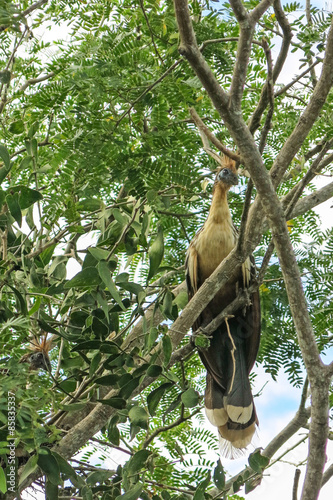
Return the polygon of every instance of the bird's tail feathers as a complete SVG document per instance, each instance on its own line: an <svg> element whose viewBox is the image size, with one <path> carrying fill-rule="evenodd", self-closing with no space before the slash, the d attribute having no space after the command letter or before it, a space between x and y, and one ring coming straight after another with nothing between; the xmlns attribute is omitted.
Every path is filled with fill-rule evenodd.
<svg viewBox="0 0 333 500"><path fill-rule="evenodd" d="M219 445L221 453L225 458L234 459L240 458L244 453L246 447L251 444L252 439L255 432L256 422L254 422L249 426L242 429L238 428L232 428L232 422L228 422L226 425L218 427L219 435Z"/></svg>

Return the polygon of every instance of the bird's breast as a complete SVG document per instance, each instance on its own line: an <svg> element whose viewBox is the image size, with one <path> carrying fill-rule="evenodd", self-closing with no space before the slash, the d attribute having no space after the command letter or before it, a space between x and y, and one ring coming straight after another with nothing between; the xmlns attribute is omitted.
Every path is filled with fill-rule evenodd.
<svg viewBox="0 0 333 500"><path fill-rule="evenodd" d="M207 279L234 247L236 242L235 232L230 219L219 223L207 220L201 232L197 236L195 246L198 256L198 264L201 282Z"/></svg>

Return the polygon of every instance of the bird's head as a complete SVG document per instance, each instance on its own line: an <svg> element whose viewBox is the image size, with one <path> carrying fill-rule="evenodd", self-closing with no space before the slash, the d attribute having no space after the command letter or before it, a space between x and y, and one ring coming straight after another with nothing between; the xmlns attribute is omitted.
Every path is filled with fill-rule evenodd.
<svg viewBox="0 0 333 500"><path fill-rule="evenodd" d="M238 184L238 177L237 173L236 162L230 158L226 156L221 158L221 166L217 172L216 181L217 182L222 184L224 188L228 189L232 186Z"/></svg>
<svg viewBox="0 0 333 500"><path fill-rule="evenodd" d="M229 167L223 167L218 171L217 176L217 181L222 183L226 185L229 188L234 185L238 185L238 177L236 172L232 169Z"/></svg>
<svg viewBox="0 0 333 500"><path fill-rule="evenodd" d="M30 369L36 371L40 369L42 369L48 372L51 372L51 365L49 357L45 352L39 351L40 352L36 352L29 354L27 361L30 365Z"/></svg>
<svg viewBox="0 0 333 500"><path fill-rule="evenodd" d="M48 353L52 346L52 339L47 339L47 335L44 335L41 340L35 336L30 340L30 348L32 352L30 352L22 356L20 360L21 363L29 363L29 370L36 371L42 369L50 373L51 373L51 364L50 359Z"/></svg>

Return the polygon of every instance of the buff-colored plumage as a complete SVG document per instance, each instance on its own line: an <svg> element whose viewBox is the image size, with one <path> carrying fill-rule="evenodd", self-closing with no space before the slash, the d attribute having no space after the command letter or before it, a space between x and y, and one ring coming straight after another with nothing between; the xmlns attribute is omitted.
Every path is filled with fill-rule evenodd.
<svg viewBox="0 0 333 500"><path fill-rule="evenodd" d="M260 330L260 309L259 296L257 292L251 295L252 305L236 312L233 318L222 324L212 335L209 349L199 349L200 357L207 370L207 376L205 396L206 414L212 424L218 427L221 440L222 453L231 457L237 455L237 450L244 448L250 443L258 422L251 392L248 375L254 364L259 344ZM237 244L237 232L233 224L227 200L227 193L231 186L237 183L237 173L233 160L225 159L224 164L217 174L210 211L206 222L191 241L186 258L186 274L189 298L193 296L204 282ZM193 332L202 325L206 325L224 309L237 296L238 290L249 286L254 275L253 259L249 257L242 267L237 278L226 283L216 295L193 325Z"/></svg>

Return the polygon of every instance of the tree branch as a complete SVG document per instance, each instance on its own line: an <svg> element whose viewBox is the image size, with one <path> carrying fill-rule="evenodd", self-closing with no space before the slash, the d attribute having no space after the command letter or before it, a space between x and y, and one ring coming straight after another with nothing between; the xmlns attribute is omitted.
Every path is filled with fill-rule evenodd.
<svg viewBox="0 0 333 500"><path fill-rule="evenodd" d="M41 82L51 78L54 76L55 76L55 72L52 71L46 75L39 77L27 80L26 81L21 87L20 87L18 92L23 92L30 86Z"/></svg>

